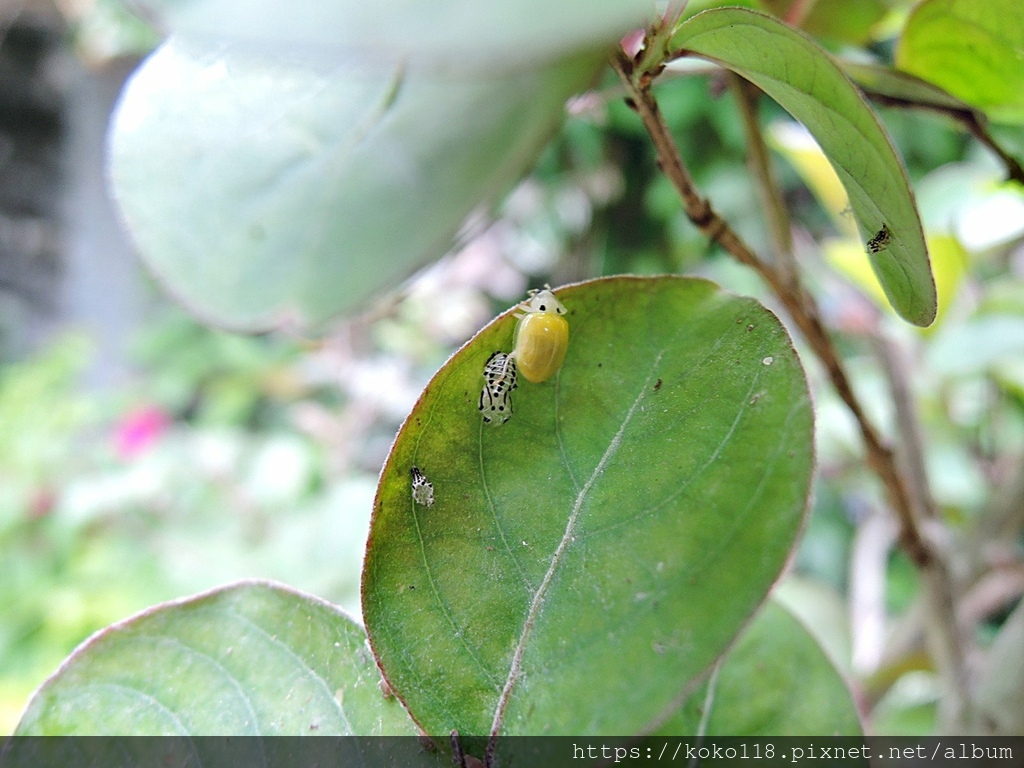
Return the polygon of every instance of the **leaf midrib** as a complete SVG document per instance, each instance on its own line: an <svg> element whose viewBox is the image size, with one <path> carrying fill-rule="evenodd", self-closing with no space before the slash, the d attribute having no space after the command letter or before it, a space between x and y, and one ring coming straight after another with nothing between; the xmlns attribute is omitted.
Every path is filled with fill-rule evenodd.
<svg viewBox="0 0 1024 768"><path fill-rule="evenodd" d="M662 349L658 353L645 380L626 415L601 458L577 495L563 535L552 555L549 566L531 601L512 659L507 677L496 705L490 733L492 740L500 731L505 711L520 672L526 645L534 626L546 593L565 552L574 538L575 527L589 491L608 463L618 451L625 431L639 407L666 350Z"/></svg>

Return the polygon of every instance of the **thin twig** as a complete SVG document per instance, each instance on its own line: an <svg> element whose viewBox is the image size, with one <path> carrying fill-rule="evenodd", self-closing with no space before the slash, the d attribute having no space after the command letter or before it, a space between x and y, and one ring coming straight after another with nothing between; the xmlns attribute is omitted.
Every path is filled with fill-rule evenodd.
<svg viewBox="0 0 1024 768"><path fill-rule="evenodd" d="M760 258L698 192L677 148L652 92L650 73L642 72L634 79L633 62L620 51L611 62L627 91L627 103L638 113L655 147L661 169L677 190L687 216L702 232L740 262L754 269L783 304L826 370L833 386L856 420L865 445L867 464L882 482L899 527L899 544L923 574L924 592L935 621L931 627L937 661L950 685L952 728L966 721L969 705L965 659L955 614L952 581L945 563L932 543L922 533L916 502L897 464L895 455L870 420L855 392L844 365L822 321L816 301L807 291L785 279L781 272Z"/></svg>
<svg viewBox="0 0 1024 768"><path fill-rule="evenodd" d="M880 319L876 313L874 330L869 335L869 339L881 364L881 368L889 385L900 448L897 458L901 463L911 491L911 498L915 505L916 518L923 520L937 518L926 472L924 446L906 366L894 344L883 334L878 326Z"/></svg>
<svg viewBox="0 0 1024 768"><path fill-rule="evenodd" d="M971 587L989 571L993 545L1001 545L1012 551L1016 549L1015 544L1024 529L1024 456L1017 456L1013 467L1005 467L993 481L995 491L977 516L975 523L968 533L966 551L968 559L965 565L965 583Z"/></svg>
<svg viewBox="0 0 1024 768"><path fill-rule="evenodd" d="M678 25L683 15L688 4L688 0L670 0L669 4L663 17L663 24L667 29L672 30Z"/></svg>
<svg viewBox="0 0 1024 768"><path fill-rule="evenodd" d="M871 512L858 524L852 545L848 568L849 613L851 620L851 661L853 669L861 676L875 673L882 662L886 635L886 617L885 600L887 563L895 537L895 529L891 516L871 504Z"/></svg>
<svg viewBox="0 0 1024 768"><path fill-rule="evenodd" d="M755 181L755 187L766 221L776 263L788 283L795 288L799 279L793 254L792 232L787 208L772 170L768 152L757 116L756 101L758 91L754 85L730 71L727 77L739 108L748 149L748 166Z"/></svg>
<svg viewBox="0 0 1024 768"><path fill-rule="evenodd" d="M653 20L646 30L643 42L643 47L637 55L638 68L642 71L661 69L666 59L672 36L685 11L689 0L671 0L663 15Z"/></svg>
<svg viewBox="0 0 1024 768"><path fill-rule="evenodd" d="M933 565L923 570L925 585L923 593L929 609L924 618L932 627L924 634L939 668L944 671L948 683L953 689L953 695L944 698L939 716L946 731L962 728L969 718L970 689L965 660L965 643L961 620L954 604L955 587L945 558L937 558ZM925 449L908 374L908 367L895 346L880 330L880 317L876 316L875 328L870 337L889 385L899 439L897 458L907 482L916 519L923 521L936 521L938 517L929 485L925 462Z"/></svg>
<svg viewBox="0 0 1024 768"><path fill-rule="evenodd" d="M1018 160L1003 149L988 132L976 113L972 112L967 116L963 117L961 121L967 129L977 140L996 154L1006 167L1008 179L1024 184L1024 167Z"/></svg>
<svg viewBox="0 0 1024 768"><path fill-rule="evenodd" d="M702 232L740 262L756 271L785 306L826 369L836 391L855 417L865 442L869 464L885 485L901 527L900 538L903 547L918 565L925 565L933 558L933 552L921 534L913 514L909 494L896 469L893 454L870 421L854 392L851 382L825 328L813 298L803 289L789 285L779 272L758 257L752 250L698 192L680 156L649 85L634 83L631 74L632 63L623 53L611 60L628 92L627 102L637 111L654 143L661 169L673 184L681 198L686 215Z"/></svg>
<svg viewBox="0 0 1024 768"><path fill-rule="evenodd" d="M863 84L858 84L867 96L878 105L897 108L921 110L943 115L961 124L973 137L996 155L1006 168L1008 180L1024 183L1024 166L1012 155L1000 146L987 129L983 117L976 111L967 107L963 108L913 101L878 92Z"/></svg>

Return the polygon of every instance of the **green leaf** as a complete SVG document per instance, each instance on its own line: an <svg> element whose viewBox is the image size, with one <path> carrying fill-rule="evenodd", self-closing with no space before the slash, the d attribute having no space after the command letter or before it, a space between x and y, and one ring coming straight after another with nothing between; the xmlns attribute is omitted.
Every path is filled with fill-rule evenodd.
<svg viewBox="0 0 1024 768"><path fill-rule="evenodd" d="M727 8L704 12L682 23L671 44L681 52L708 58L750 80L788 111L810 131L834 167L849 195L853 212L865 241L870 241L886 228L889 240L868 256L890 303L903 318L922 327L934 321L936 310L936 296L921 224L906 174L875 113L831 58L809 38L770 17L748 10Z"/></svg>
<svg viewBox="0 0 1024 768"><path fill-rule="evenodd" d="M535 66L538 61L566 55L582 48L612 44L630 30L642 26L653 13L652 0L520 0L510 3L482 3L475 0L388 0L387 4L358 0L263 0L255 13L249 0L148 0L146 8L161 13L168 28L182 34L242 40L274 49L294 50L330 57L341 51L381 63L411 58L417 65L426 64L454 70Z"/></svg>
<svg viewBox="0 0 1024 768"><path fill-rule="evenodd" d="M565 99L590 81L600 61L589 55L543 68L484 77L469 73L444 78L394 67L374 68L354 62L328 70L286 59L261 58L235 47L172 40L161 47L130 80L116 113L111 136L111 175L115 194L142 257L169 290L206 320L239 329L260 330L287 323L317 324L338 313L357 309L383 290L393 288L415 268L444 254L468 214L502 194L533 162L542 145L563 119Z"/></svg>
<svg viewBox="0 0 1024 768"><path fill-rule="evenodd" d="M432 380L401 430L380 478L364 569L363 609L371 644L390 685L427 732L487 735L497 723L501 734L637 734L653 726L693 688L761 602L786 560L803 519L812 467L812 415L803 371L783 326L758 302L726 293L707 281L677 277L618 277L577 284L555 292L568 310L569 352L559 374L541 385L522 380L513 394L514 415L503 427L484 425L476 407L485 363L494 350L509 351L516 321L512 309L500 316L451 358ZM435 503L429 507L413 501L410 467L417 466L433 484Z"/></svg>
<svg viewBox="0 0 1024 768"><path fill-rule="evenodd" d="M768 603L730 649L708 682L674 715L657 730L661 735L748 736L856 736L862 733L859 717L846 683L809 631L782 606L773 600Z"/></svg>
<svg viewBox="0 0 1024 768"><path fill-rule="evenodd" d="M901 69L939 86L1000 121L1024 123L1024 5L1018 0L927 0L916 5L908 20L897 49L896 62Z"/></svg>
<svg viewBox="0 0 1024 768"><path fill-rule="evenodd" d="M116 736L91 736L87 738L20 737L6 741L0 760L0 768L156 768L165 766L195 768L235 768L253 766L257 768L288 768L312 766L356 766L360 768L451 768L451 759L435 751L428 751L418 738L357 738L345 737L306 739L289 738L164 736L157 738L142 738L125 734Z"/></svg>
<svg viewBox="0 0 1024 768"><path fill-rule="evenodd" d="M386 699L379 688L380 676L366 647L364 631L337 608L327 603L271 583L244 582L181 601L163 604L99 632L78 648L34 695L16 731L16 736L51 735L416 735L416 729L398 702Z"/></svg>

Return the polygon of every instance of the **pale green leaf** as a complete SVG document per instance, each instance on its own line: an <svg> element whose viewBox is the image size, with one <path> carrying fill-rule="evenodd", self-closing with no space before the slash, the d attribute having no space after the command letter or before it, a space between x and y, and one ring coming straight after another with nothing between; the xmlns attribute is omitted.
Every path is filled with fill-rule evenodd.
<svg viewBox="0 0 1024 768"><path fill-rule="evenodd" d="M896 62L901 69L939 86L997 120L1024 123L1024 3L1016 0L926 0L917 4L908 20L897 49Z"/></svg>
<svg viewBox="0 0 1024 768"><path fill-rule="evenodd" d="M148 0L147 8L156 11L171 31L192 36L244 41L266 50L299 51L306 55L336 57L341 52L379 63L407 60L449 70L535 66L540 60L563 56L583 48L613 44L632 29L643 26L653 15L655 4L650 0L520 0L508 3L489 3L472 0L390 0L381 3L362 0L263 0L256 11L248 0Z"/></svg>
<svg viewBox="0 0 1024 768"><path fill-rule="evenodd" d="M118 107L111 134L111 175L116 198L142 257L167 289L203 318L222 325L255 331L288 323L315 325L336 314L364 306L381 291L392 289L417 267L444 254L467 215L499 197L532 163L543 144L563 120L565 99L590 81L601 59L588 56L544 67L483 77L470 72L446 78L390 66L379 69L354 61L326 69L288 59L259 57L236 47L172 40L156 51L132 77Z"/></svg>
<svg viewBox="0 0 1024 768"><path fill-rule="evenodd" d="M810 131L834 167L847 192L864 241L868 243L877 238L880 247L868 248L872 266L891 304L905 320L924 327L935 319L936 295L922 228L906 173L878 119L860 93L829 56L809 38L772 18L749 10L725 8L698 14L681 25L671 43L681 53L708 58L750 80L799 120Z"/></svg>
<svg viewBox="0 0 1024 768"><path fill-rule="evenodd" d="M325 602L268 582L245 582L180 601L163 604L99 632L78 648L34 695L15 733L19 736L95 735L238 736L322 735L416 735L415 727L399 703L381 694L380 675L366 646L364 631L337 608Z"/></svg>

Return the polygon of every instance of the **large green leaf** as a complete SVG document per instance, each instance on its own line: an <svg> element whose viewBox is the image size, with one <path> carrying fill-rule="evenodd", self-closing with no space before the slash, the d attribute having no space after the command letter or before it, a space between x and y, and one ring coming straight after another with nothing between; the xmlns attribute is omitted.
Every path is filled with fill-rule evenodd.
<svg viewBox="0 0 1024 768"><path fill-rule="evenodd" d="M728 8L705 11L682 23L671 42L680 52L710 59L750 80L799 120L811 132L834 167L848 193L853 214L867 243L885 229L889 233L887 241L868 251L872 266L894 308L905 320L924 327L935 320L936 298L922 227L904 168L874 112L832 59L808 37L770 17L750 10Z"/></svg>
<svg viewBox="0 0 1024 768"><path fill-rule="evenodd" d="M657 730L663 735L746 736L856 736L862 733L860 719L846 683L812 635L784 607L770 600L728 652L709 682L687 701L684 706Z"/></svg>
<svg viewBox="0 0 1024 768"><path fill-rule="evenodd" d="M170 291L208 321L255 331L288 322L315 323L366 303L377 292L394 286L420 264L444 254L467 215L505 191L533 162L539 149L563 118L565 98L589 82L601 60L590 55L541 68L479 77L471 73L443 78L399 66L376 68L355 62L326 69L289 59L261 57L235 46L171 40L151 56L130 80L116 113L111 134L111 175L116 196L142 257Z"/></svg>
<svg viewBox="0 0 1024 768"><path fill-rule="evenodd" d="M247 582L156 607L96 634L76 650L33 697L16 731L17 736L92 735L228 735L251 736L310 735L416 735L416 730L401 705L381 694L379 673L366 647L364 631L332 604L266 582Z"/></svg>
<svg viewBox="0 0 1024 768"><path fill-rule="evenodd" d="M997 119L1024 123L1024 4L1017 0L927 0L916 5L908 20L898 46L896 60L900 68L939 86Z"/></svg>
<svg viewBox="0 0 1024 768"><path fill-rule="evenodd" d="M249 0L146 0L147 8L160 12L171 30L191 35L244 40L269 49L292 49L331 57L342 51L375 61L392 61L411 57L418 64L426 63L456 71L471 68L534 65L538 60L559 56L584 47L613 43L632 28L640 27L654 11L652 0L518 0L506 3L482 2L475 0L389 0L385 3L362 0L262 0L256 11Z"/></svg>
<svg viewBox="0 0 1024 768"><path fill-rule="evenodd" d="M676 277L644 278L619 277L579 284L556 291L568 310L571 340L562 371L542 385L520 381L510 422L500 427L484 425L476 408L485 362L494 350L509 350L516 321L511 309L486 327L439 371L402 427L381 476L364 567L363 608L370 640L384 673L417 722L430 733L488 734L496 724L501 734L635 734L651 727L692 689L763 599L788 556L803 519L812 467L812 415L803 372L783 326L756 301L725 293L707 281ZM433 506L415 502L410 490L410 469L416 465L434 486Z"/></svg>

